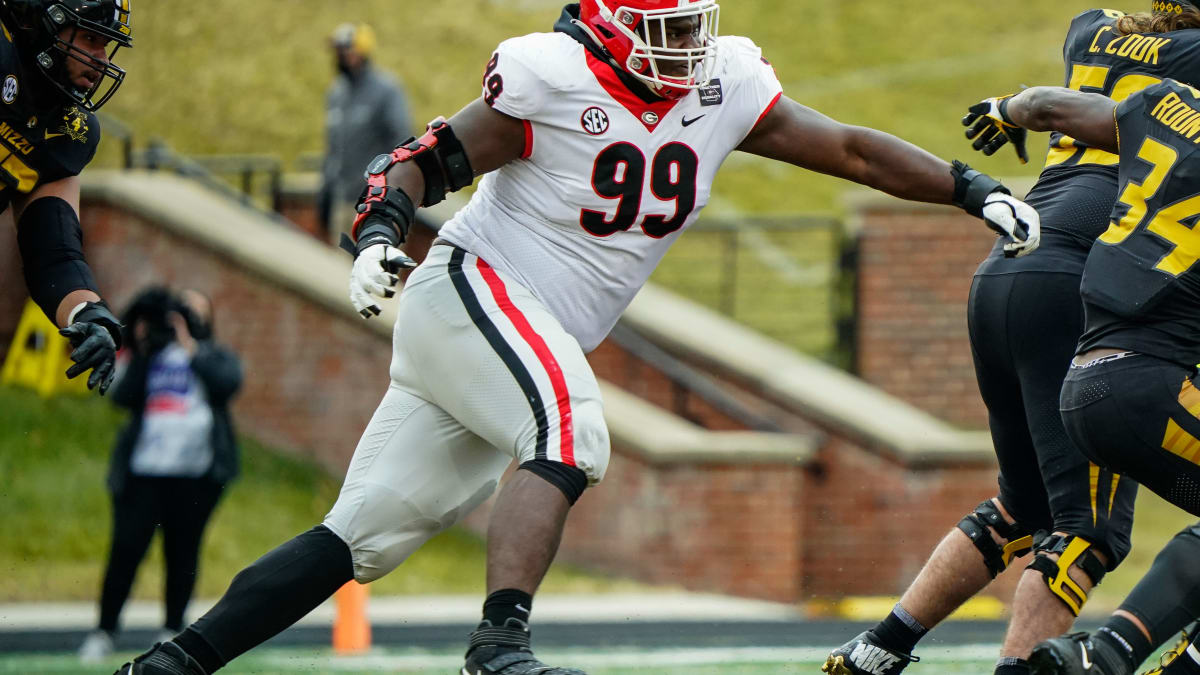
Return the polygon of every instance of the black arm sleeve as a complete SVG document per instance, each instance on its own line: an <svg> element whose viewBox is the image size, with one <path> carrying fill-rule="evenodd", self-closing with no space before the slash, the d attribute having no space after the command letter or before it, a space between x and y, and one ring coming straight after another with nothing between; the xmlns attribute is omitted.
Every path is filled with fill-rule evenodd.
<svg viewBox="0 0 1200 675"><path fill-rule="evenodd" d="M59 197L43 197L26 206L17 225L19 249L23 264L25 279L31 298L54 323L59 304L72 291L83 289L98 292L93 276L84 258L82 248L82 232L79 219L71 205Z"/></svg>

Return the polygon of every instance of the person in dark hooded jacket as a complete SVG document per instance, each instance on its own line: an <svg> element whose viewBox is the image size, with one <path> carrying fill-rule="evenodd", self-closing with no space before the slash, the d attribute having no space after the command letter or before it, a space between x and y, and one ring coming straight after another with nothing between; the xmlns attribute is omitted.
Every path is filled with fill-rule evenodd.
<svg viewBox="0 0 1200 675"><path fill-rule="evenodd" d="M201 293L187 289L177 295L162 287L151 287L137 296L123 318L129 350L111 396L114 403L131 411L130 420L117 437L106 482L113 499L113 536L102 589L99 624L80 647L80 658L95 663L111 652L120 614L156 529L162 527L165 568L165 633L175 634L184 627L184 615L196 581L202 534L226 485L238 474L238 452L228 405L241 386L242 374L238 357L212 340L212 303Z"/></svg>

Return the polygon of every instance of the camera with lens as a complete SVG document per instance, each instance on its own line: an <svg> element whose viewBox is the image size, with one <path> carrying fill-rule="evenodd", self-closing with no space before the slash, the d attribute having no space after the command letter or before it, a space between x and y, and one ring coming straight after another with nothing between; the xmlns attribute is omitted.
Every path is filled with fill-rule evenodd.
<svg viewBox="0 0 1200 675"><path fill-rule="evenodd" d="M193 337L202 338L203 323L190 307L168 288L160 286L153 286L141 292L132 302L122 318L125 334L125 343L132 346L133 350L146 354L153 354L163 349L176 339L176 331L169 318L172 313L180 314L187 323L189 332Z"/></svg>

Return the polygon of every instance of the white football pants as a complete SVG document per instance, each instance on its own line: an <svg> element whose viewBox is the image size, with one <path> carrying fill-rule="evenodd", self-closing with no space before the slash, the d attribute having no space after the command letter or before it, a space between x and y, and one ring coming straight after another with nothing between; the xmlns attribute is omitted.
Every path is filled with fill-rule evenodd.
<svg viewBox="0 0 1200 675"><path fill-rule="evenodd" d="M455 523L490 496L509 463L543 459L579 467L593 486L603 478L609 459L609 442L598 385L579 344L527 289L474 255L448 245L434 245L424 262L412 273L400 295L388 389L358 443L339 496L323 523L347 543L352 553L356 579L364 584L390 572L430 538Z"/></svg>

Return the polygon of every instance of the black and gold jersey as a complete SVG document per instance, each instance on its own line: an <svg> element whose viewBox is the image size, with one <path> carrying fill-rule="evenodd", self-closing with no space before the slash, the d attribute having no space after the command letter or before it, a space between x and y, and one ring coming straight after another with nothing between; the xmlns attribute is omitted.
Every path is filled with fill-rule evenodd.
<svg viewBox="0 0 1200 675"><path fill-rule="evenodd" d="M1065 86L1076 90L1102 94L1120 102L1134 93L1168 78L1200 86L1200 30L1183 30L1166 33L1119 34L1114 24L1124 14L1116 10L1094 9L1082 13L1073 20L1064 43ZM1061 133L1053 132L1046 160L1045 172L1067 171L1072 173L1093 172L1115 175L1117 156L1086 145Z"/></svg>
<svg viewBox="0 0 1200 675"><path fill-rule="evenodd" d="M1044 168L1035 187L1026 196L1026 201L1040 212L1044 240L1034 255L1007 260L998 246L980 269L980 274L1010 273L1029 270L1080 273L1092 242L1108 226L1108 217L1117 195L1117 157L1054 131L1051 136ZM1200 84L1200 29L1121 36L1113 24L1124 14L1116 10L1093 9L1076 16L1072 21L1063 46L1065 86L1076 90L1103 94L1120 102L1135 92L1168 78Z"/></svg>
<svg viewBox="0 0 1200 675"><path fill-rule="evenodd" d="M0 25L0 144L0 210L7 208L17 194L29 194L37 186L79 174L94 156L100 137L99 122L94 114L73 105L45 104L46 96L37 96L42 75L31 65L26 67L8 29Z"/></svg>
<svg viewBox="0 0 1200 675"><path fill-rule="evenodd" d="M1081 289L1086 311L1086 327L1077 352L1102 347L1129 349L1189 366L1200 362L1200 266L1200 230L1194 229L1200 219L1200 90L1168 79L1126 99L1116 109L1120 150L1119 195L1107 229L1098 237L1087 258Z"/></svg>

